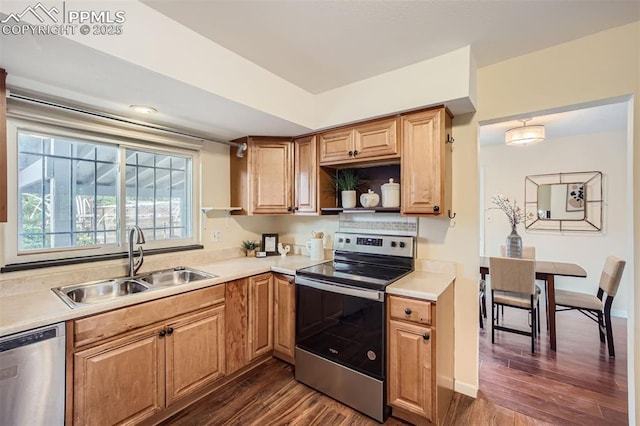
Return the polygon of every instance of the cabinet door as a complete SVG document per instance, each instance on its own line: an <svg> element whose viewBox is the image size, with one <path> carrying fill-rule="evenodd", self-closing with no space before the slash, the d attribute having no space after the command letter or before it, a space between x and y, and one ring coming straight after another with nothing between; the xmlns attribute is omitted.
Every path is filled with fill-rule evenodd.
<svg viewBox="0 0 640 426"><path fill-rule="evenodd" d="M249 306L248 329L249 361L257 357L273 350L273 277L271 273L266 273L249 278Z"/></svg>
<svg viewBox="0 0 640 426"><path fill-rule="evenodd" d="M395 321L389 321L389 387L388 392L390 405L413 413L431 420L433 403L432 382L432 344L433 334L431 328Z"/></svg>
<svg viewBox="0 0 640 426"><path fill-rule="evenodd" d="M400 157L397 135L398 119L394 118L387 120L380 120L356 127L354 134L354 159L370 159L373 157L396 158Z"/></svg>
<svg viewBox="0 0 640 426"><path fill-rule="evenodd" d="M346 129L342 129L324 133L319 136L320 154L320 165L342 163L353 160L354 133L353 129L350 128Z"/></svg>
<svg viewBox="0 0 640 426"><path fill-rule="evenodd" d="M247 365L249 361L248 336L248 279L245 278L226 283L225 302L225 322L226 374L231 374Z"/></svg>
<svg viewBox="0 0 640 426"><path fill-rule="evenodd" d="M294 212L299 214L304 213L317 213L317 182L318 176L316 136L310 136L294 140L294 172L295 186L294 190L295 194Z"/></svg>
<svg viewBox="0 0 640 426"><path fill-rule="evenodd" d="M131 335L125 338L74 353L74 400L73 405L75 425L97 425L136 424L163 409L165 384L164 373L164 340L159 337L160 328Z"/></svg>
<svg viewBox="0 0 640 426"><path fill-rule="evenodd" d="M451 156L445 152L446 129L451 121L443 108L402 116L402 143L401 180L402 193L401 202L401 214L438 214L445 213L445 203L446 171L447 155Z"/></svg>
<svg viewBox="0 0 640 426"><path fill-rule="evenodd" d="M251 163L252 213L257 214L270 214L287 213L292 211L292 145L290 141L261 139L259 140L251 140L248 159Z"/></svg>
<svg viewBox="0 0 640 426"><path fill-rule="evenodd" d="M225 372L225 326L224 306L186 316L173 323L166 325L166 402L169 406L178 399L223 376Z"/></svg>
<svg viewBox="0 0 640 426"><path fill-rule="evenodd" d="M275 311L274 318L274 347L275 355L289 362L294 362L295 352L295 290L294 277L278 274L274 274Z"/></svg>

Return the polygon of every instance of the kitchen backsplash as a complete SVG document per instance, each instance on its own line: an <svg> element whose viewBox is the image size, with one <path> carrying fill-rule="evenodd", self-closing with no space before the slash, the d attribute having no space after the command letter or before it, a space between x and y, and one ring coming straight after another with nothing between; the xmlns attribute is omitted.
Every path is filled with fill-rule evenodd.
<svg viewBox="0 0 640 426"><path fill-rule="evenodd" d="M339 219L339 228L340 232L370 233L390 235L418 236L418 219L415 217L404 217L399 214L393 213L341 213Z"/></svg>

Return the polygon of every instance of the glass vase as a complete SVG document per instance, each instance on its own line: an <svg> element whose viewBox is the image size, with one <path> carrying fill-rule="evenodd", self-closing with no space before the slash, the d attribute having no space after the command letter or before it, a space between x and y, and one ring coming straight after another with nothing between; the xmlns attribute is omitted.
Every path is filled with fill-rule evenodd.
<svg viewBox="0 0 640 426"><path fill-rule="evenodd" d="M506 251L505 253L506 257L518 258L522 258L522 240L518 233L517 234L516 226L512 224L512 229L510 234L506 238Z"/></svg>

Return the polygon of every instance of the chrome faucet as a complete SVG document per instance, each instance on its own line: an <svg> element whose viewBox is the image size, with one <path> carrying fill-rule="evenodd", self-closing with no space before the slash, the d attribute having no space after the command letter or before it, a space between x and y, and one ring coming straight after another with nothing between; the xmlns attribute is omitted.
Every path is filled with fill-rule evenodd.
<svg viewBox="0 0 640 426"><path fill-rule="evenodd" d="M128 276L133 277L141 267L143 263L143 250L141 244L145 244L145 238L142 229L136 225L129 229L128 254L128 258L129 262L128 269ZM139 258L137 262L134 261L133 244L134 246L134 235L138 246Z"/></svg>

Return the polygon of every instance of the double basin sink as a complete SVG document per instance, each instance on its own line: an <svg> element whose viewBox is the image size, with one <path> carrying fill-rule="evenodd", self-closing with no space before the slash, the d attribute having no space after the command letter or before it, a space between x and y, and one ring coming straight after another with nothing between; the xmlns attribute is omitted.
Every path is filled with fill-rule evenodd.
<svg viewBox="0 0 640 426"><path fill-rule="evenodd" d="M72 308L97 303L110 301L131 295L156 289L180 285L216 277L216 275L185 267L175 267L129 278L112 279L80 284L58 287L51 290Z"/></svg>

